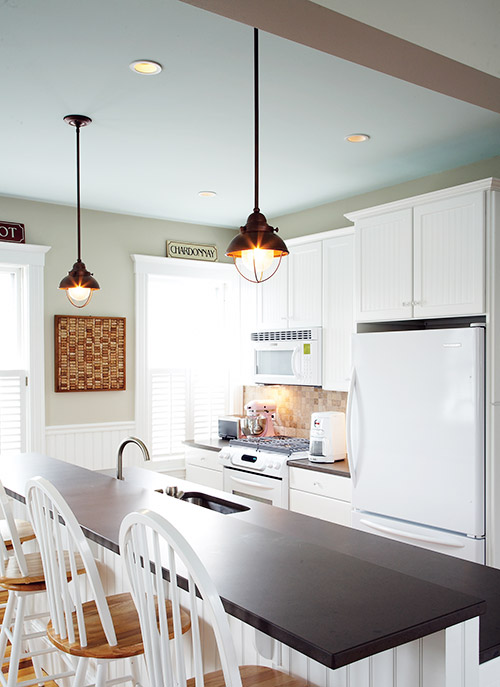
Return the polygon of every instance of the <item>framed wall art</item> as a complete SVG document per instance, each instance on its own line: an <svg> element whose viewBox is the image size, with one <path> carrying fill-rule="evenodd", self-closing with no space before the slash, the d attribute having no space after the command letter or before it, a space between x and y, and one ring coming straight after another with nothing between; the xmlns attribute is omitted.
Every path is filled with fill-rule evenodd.
<svg viewBox="0 0 500 687"><path fill-rule="evenodd" d="M66 392L109 391L126 390L126 359L125 355L126 331L126 317L104 317L55 315L55 392Z"/></svg>

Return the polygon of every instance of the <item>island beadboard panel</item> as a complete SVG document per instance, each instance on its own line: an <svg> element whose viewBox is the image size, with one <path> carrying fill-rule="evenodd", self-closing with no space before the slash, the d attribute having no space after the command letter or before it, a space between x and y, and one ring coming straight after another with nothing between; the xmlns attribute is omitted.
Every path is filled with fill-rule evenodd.
<svg viewBox="0 0 500 687"><path fill-rule="evenodd" d="M310 430L310 420L312 412L335 411L345 412L347 403L347 393L338 391L328 391L315 387L284 385L271 385L267 386L243 386L243 405L253 400L271 399L277 404L277 410L274 423L276 433L304 438L308 438Z"/></svg>

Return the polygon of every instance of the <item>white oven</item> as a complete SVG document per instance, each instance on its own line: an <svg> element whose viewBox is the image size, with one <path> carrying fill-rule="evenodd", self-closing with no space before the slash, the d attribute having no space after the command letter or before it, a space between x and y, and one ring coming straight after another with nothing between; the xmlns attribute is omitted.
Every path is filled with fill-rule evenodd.
<svg viewBox="0 0 500 687"><path fill-rule="evenodd" d="M259 438L253 437L231 440L229 446L222 449L219 454L219 460L223 467L223 491L261 502L287 509L289 505L288 491L289 487L288 468L288 461L292 452L296 455L307 450L309 444L308 440L292 437L277 436Z"/></svg>
<svg viewBox="0 0 500 687"><path fill-rule="evenodd" d="M313 386L322 386L322 361L321 328L317 327L303 329L271 330L252 332L251 337L253 353L253 383L298 385Z"/></svg>
<svg viewBox="0 0 500 687"><path fill-rule="evenodd" d="M223 467L223 489L227 492L263 503L288 509L288 481L282 478L250 472L229 466Z"/></svg>

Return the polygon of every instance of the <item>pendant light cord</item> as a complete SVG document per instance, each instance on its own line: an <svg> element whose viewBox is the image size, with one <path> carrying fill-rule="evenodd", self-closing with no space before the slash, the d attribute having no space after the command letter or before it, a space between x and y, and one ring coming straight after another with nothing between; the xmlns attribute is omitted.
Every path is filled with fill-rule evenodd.
<svg viewBox="0 0 500 687"><path fill-rule="evenodd" d="M81 260L81 231L80 208L80 137L80 124L77 122L75 126L76 130L76 151L77 173L77 254L78 262L82 261Z"/></svg>
<svg viewBox="0 0 500 687"><path fill-rule="evenodd" d="M259 203L259 86L259 76L258 45L258 29L254 27L254 152L255 174L254 183L255 181L254 200L254 212L260 212Z"/></svg>

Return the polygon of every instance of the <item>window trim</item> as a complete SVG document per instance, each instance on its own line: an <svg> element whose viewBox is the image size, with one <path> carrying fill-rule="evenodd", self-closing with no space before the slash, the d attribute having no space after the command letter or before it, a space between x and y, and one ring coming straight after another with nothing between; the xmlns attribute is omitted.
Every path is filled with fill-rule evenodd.
<svg viewBox="0 0 500 687"><path fill-rule="evenodd" d="M27 416L26 451L44 452L45 448L45 368L44 345L44 277L45 255L52 247L40 245L0 242L0 263L21 268L24 291L24 310L27 335L26 340L28 359L28 369L29 381L27 391Z"/></svg>
<svg viewBox="0 0 500 687"><path fill-rule="evenodd" d="M136 254L132 254L131 258L134 264L135 282L135 324L136 328L135 379L135 423L137 434L147 445L151 445L151 435L149 419L151 415L151 395L146 334L148 330L147 309L150 276L168 276L187 277L222 280L236 287L238 283L236 271L232 263L218 263L199 261L193 261Z"/></svg>

